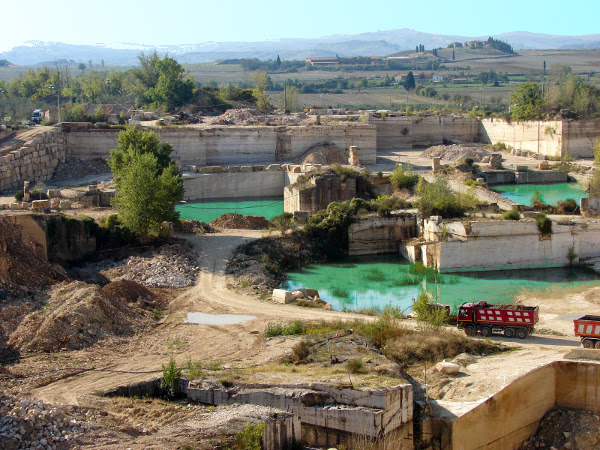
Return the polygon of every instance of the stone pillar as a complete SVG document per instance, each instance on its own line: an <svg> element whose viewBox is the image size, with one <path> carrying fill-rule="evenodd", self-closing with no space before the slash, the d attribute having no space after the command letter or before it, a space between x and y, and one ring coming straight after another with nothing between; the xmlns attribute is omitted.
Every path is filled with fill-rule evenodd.
<svg viewBox="0 0 600 450"><path fill-rule="evenodd" d="M441 158L439 157L433 157L432 160L432 169L434 173L438 172L441 168Z"/></svg>
<svg viewBox="0 0 600 450"><path fill-rule="evenodd" d="M491 153L489 162L491 170L492 169L502 169L502 156L503 155L495 153L497 154L492 154Z"/></svg>
<svg viewBox="0 0 600 450"><path fill-rule="evenodd" d="M29 202L31 200L31 196L29 186L30 188L30 182L28 181L24 181L24 185L23 192L24 192L23 201Z"/></svg>
<svg viewBox="0 0 600 450"><path fill-rule="evenodd" d="M356 146L350 146L349 149L349 164L353 166L359 166L358 147Z"/></svg>

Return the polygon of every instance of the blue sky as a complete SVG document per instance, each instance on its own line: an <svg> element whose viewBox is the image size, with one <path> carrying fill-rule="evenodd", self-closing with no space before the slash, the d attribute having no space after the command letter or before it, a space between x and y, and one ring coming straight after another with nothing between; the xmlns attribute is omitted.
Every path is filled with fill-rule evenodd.
<svg viewBox="0 0 600 450"><path fill-rule="evenodd" d="M440 0L410 1L328 0L274 1L270 0L186 1L151 0L139 1L124 0L80 1L53 0L48 2L0 0L0 16L6 17L0 29L0 51L5 51L22 42L31 40L56 41L77 44L132 42L146 44L186 44L213 41L253 41L284 38L309 38L337 34L348 34L404 28L438 34L455 34L467 36L482 36L513 31L526 31L565 35L600 33L598 18L600 7L597 0L584 0L566 4L558 0L460 1Z"/></svg>

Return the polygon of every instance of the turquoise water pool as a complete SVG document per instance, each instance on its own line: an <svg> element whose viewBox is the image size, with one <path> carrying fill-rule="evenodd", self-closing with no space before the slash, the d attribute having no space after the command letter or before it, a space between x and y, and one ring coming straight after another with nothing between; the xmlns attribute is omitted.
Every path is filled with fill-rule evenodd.
<svg viewBox="0 0 600 450"><path fill-rule="evenodd" d="M204 222L210 222L227 213L236 213L245 215L249 214L263 216L268 220L276 216L283 214L283 199L280 197L270 197L268 198L212 199L206 201L182 203L175 207L180 214L181 218L187 220L198 220Z"/></svg>
<svg viewBox="0 0 600 450"><path fill-rule="evenodd" d="M587 197L584 186L577 181L572 183L539 184L503 185L495 186L492 188L503 196L517 203L531 206L531 202L536 189L540 192L546 204L556 206L558 202L566 200L570 198L575 200L578 205L581 197Z"/></svg>
<svg viewBox="0 0 600 450"><path fill-rule="evenodd" d="M372 258L362 257L349 259L337 264L321 264L309 266L301 270L288 273L288 280L280 286L285 289L310 288L318 290L321 298L332 304L333 310L360 310L374 307L382 309L389 303L409 312L413 301L425 290L436 296L439 302L450 306L454 309L463 302L485 300L489 303L512 303L517 295L526 291L549 292L562 288L600 285L597 273L585 268L563 268L484 272L461 274L440 274L429 271L426 277L413 273L407 261L399 257Z"/></svg>

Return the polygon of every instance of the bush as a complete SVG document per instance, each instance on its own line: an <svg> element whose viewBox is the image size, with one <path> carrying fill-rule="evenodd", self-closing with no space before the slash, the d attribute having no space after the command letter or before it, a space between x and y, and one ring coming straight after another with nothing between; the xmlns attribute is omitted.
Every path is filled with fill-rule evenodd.
<svg viewBox="0 0 600 450"><path fill-rule="evenodd" d="M516 209L514 208L509 211L504 211L506 212L502 213L501 218L504 220L520 220L521 214L520 216L520 212Z"/></svg>
<svg viewBox="0 0 600 450"><path fill-rule="evenodd" d="M175 394L178 382L181 377L182 373L182 369L177 367L173 355L171 355L169 363L166 366L162 365L163 378L162 379L160 385L163 392L166 397L173 397Z"/></svg>
<svg viewBox="0 0 600 450"><path fill-rule="evenodd" d="M557 214L578 214L580 211L579 207L574 199L565 199L567 200L558 202L554 212Z"/></svg>
<svg viewBox="0 0 600 450"><path fill-rule="evenodd" d="M463 184L470 187L477 187L482 186L485 184L483 183L475 181L477 180L470 179L468 180L466 180Z"/></svg>
<svg viewBox="0 0 600 450"><path fill-rule="evenodd" d="M18 190L15 194L15 198L16 202L21 202L23 200L24 194L23 190Z"/></svg>
<svg viewBox="0 0 600 450"><path fill-rule="evenodd" d="M538 228L541 234L551 234L552 232L552 221L544 214L538 214L535 219L538 225Z"/></svg>
<svg viewBox="0 0 600 450"><path fill-rule="evenodd" d="M300 321L295 321L287 325L279 324L268 324L266 329L264 333L266 337L273 337L285 335L299 335L304 334L305 329L303 323Z"/></svg>
<svg viewBox="0 0 600 450"><path fill-rule="evenodd" d="M543 196L538 189L534 189L534 194L532 198L532 206L535 208L539 208L545 206L545 201Z"/></svg>
<svg viewBox="0 0 600 450"><path fill-rule="evenodd" d="M404 170L403 166L399 166L390 174L390 180L395 189L403 189L401 188L413 189L415 185L419 182L419 175L413 173L412 169Z"/></svg>
<svg viewBox="0 0 600 450"><path fill-rule="evenodd" d="M450 318L447 309L436 303L432 300L428 293L423 292L413 304L413 310L417 315L417 320L422 323L425 323L436 328L443 326L448 324Z"/></svg>
<svg viewBox="0 0 600 450"><path fill-rule="evenodd" d="M307 340L303 340L295 344L292 348L292 355L291 360L295 362L302 362L306 360L310 354L310 350L311 344Z"/></svg>
<svg viewBox="0 0 600 450"><path fill-rule="evenodd" d="M282 236L286 234L286 232L294 227L295 223L294 215L288 212L284 212L284 213L278 216L273 217L269 222L269 230L275 230L280 231Z"/></svg>
<svg viewBox="0 0 600 450"><path fill-rule="evenodd" d="M419 197L416 203L417 208L421 211L423 217L429 217L432 215L440 215L445 218L461 217L477 203L476 198L472 193L460 194L454 192L451 188L447 179L439 175L433 183L426 183L421 179L417 187L416 192Z"/></svg>
<svg viewBox="0 0 600 450"><path fill-rule="evenodd" d="M360 373L364 368L364 364L362 360L360 359L352 359L347 361L346 365L348 372L353 374Z"/></svg>
<svg viewBox="0 0 600 450"><path fill-rule="evenodd" d="M248 423L243 430L237 433L234 445L234 449L239 450L261 450L262 446L262 438L264 433L265 427L265 423L259 423L255 425Z"/></svg>

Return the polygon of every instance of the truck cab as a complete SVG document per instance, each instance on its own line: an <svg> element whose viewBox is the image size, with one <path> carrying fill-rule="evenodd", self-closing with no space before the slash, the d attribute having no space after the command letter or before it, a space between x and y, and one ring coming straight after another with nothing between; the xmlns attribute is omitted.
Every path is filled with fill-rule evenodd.
<svg viewBox="0 0 600 450"><path fill-rule="evenodd" d="M31 122L34 124L40 124L43 116L43 113L41 109L37 109L33 111L31 117Z"/></svg>

